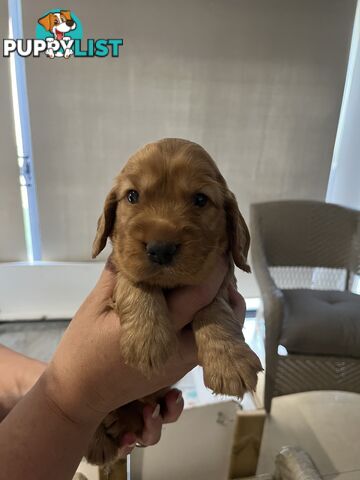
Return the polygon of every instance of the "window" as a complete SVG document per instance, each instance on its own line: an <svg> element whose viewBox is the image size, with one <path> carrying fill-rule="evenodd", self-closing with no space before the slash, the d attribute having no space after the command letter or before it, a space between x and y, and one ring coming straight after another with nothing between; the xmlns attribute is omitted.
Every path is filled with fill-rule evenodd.
<svg viewBox="0 0 360 480"><path fill-rule="evenodd" d="M26 80L25 59L17 55L10 56L10 66L11 88L15 130L17 158L19 167L21 198L27 255L29 262L41 260L41 248L39 220L36 191L36 187L32 157L32 150L30 125ZM21 0L9 0L8 4L9 10L9 38L23 38Z"/></svg>

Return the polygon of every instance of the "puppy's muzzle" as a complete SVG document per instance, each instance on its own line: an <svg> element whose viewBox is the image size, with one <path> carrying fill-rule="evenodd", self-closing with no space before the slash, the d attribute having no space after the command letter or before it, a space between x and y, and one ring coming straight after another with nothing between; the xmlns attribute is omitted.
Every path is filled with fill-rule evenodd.
<svg viewBox="0 0 360 480"><path fill-rule="evenodd" d="M151 242L146 245L146 251L149 258L151 262L156 263L162 265L167 265L171 263L179 247L180 246L173 243L155 242Z"/></svg>

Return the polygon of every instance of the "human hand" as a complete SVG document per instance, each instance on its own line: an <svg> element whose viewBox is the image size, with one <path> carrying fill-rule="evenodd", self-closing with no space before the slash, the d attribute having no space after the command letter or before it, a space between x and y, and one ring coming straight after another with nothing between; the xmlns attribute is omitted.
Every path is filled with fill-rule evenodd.
<svg viewBox="0 0 360 480"><path fill-rule="evenodd" d="M197 354L192 330L184 327L190 323L195 313L212 301L221 285L228 267L227 259L219 258L216 268L202 285L176 289L167 294L167 302L171 319L177 331L179 348L164 366L163 371L149 379L144 377L141 373L125 364L121 356L119 341L121 334L121 321L115 313L105 309L111 297L115 282L115 275L107 265L96 286L82 305L67 329L53 358L41 380L46 394L62 413L74 422L98 424L109 412L136 399L144 397L178 381L197 364Z"/></svg>
<svg viewBox="0 0 360 480"><path fill-rule="evenodd" d="M123 436L120 443L119 448L118 458L124 458L131 453L135 446L139 444L144 447L154 445L159 442L161 435L163 425L176 422L182 413L184 406L184 402L181 391L175 388L167 392L162 402L163 406L160 413L159 405L153 406L149 405L145 405L143 411L144 428L142 433L140 436L136 436L133 432L126 432Z"/></svg>

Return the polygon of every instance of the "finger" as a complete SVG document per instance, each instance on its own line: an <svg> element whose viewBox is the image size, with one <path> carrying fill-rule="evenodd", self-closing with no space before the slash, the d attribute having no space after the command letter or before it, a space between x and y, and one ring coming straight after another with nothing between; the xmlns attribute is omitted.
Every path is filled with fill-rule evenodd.
<svg viewBox="0 0 360 480"><path fill-rule="evenodd" d="M150 405L145 405L143 412L144 424L144 428L141 437L137 440L143 445L149 446L158 443L161 437L162 424L163 422L162 417L160 414L160 406L158 403L155 407Z"/></svg>
<svg viewBox="0 0 360 480"><path fill-rule="evenodd" d="M228 258L223 257L219 257L216 267L207 278L205 282L200 285L182 287L169 292L167 295L167 302L171 317L177 329L179 330L192 321L194 314L207 305L214 299L223 281L228 268Z"/></svg>
<svg viewBox="0 0 360 480"><path fill-rule="evenodd" d="M96 308L96 306L100 306L101 308L106 305L107 305L112 296L113 292L116 282L116 276L114 268L109 257L101 274L95 286L87 298L84 302L86 306L91 305L91 308Z"/></svg>
<svg viewBox="0 0 360 480"><path fill-rule="evenodd" d="M184 401L181 390L176 389L172 389L166 394L164 399L165 401L165 409L162 415L163 419L163 423L173 423L177 421L181 414L183 410L184 406Z"/></svg>
<svg viewBox="0 0 360 480"><path fill-rule="evenodd" d="M129 446L123 447L119 449L117 458L120 459L124 459L130 454L131 454L136 445L135 443L133 446Z"/></svg>
<svg viewBox="0 0 360 480"><path fill-rule="evenodd" d="M105 266L95 287L96 292L99 299L100 300L111 298L113 290L115 286L116 280L116 273L110 260L108 259Z"/></svg>
<svg viewBox="0 0 360 480"><path fill-rule="evenodd" d="M178 334L178 356L180 356L182 364L186 364L187 368L190 369L194 368L198 363L198 354L196 342L194 333L192 328L186 328ZM176 361L179 363L179 360Z"/></svg>
<svg viewBox="0 0 360 480"><path fill-rule="evenodd" d="M105 269L110 271L115 274L117 273L115 266L113 262L113 253L111 253L109 257L108 257L105 265Z"/></svg>
<svg viewBox="0 0 360 480"><path fill-rule="evenodd" d="M124 458L132 452L136 445L136 435L133 433L129 432L124 434L121 440L119 447L118 454L119 458Z"/></svg>
<svg viewBox="0 0 360 480"><path fill-rule="evenodd" d="M246 303L244 297L238 292L234 286L230 284L228 288L229 298L230 305L237 319L238 319L242 326L243 326L246 314Z"/></svg>

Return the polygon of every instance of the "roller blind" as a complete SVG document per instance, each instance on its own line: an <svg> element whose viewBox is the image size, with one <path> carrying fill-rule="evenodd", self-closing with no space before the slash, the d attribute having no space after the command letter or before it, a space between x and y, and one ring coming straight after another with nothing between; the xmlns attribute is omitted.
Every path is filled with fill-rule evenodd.
<svg viewBox="0 0 360 480"><path fill-rule="evenodd" d="M26 249L22 215L19 179L19 169L17 163L17 158L11 98L10 77L10 71L9 60L4 58L1 54L0 59L0 262L26 260ZM0 31L3 38L8 38L8 9L6 0L0 0Z"/></svg>
<svg viewBox="0 0 360 480"><path fill-rule="evenodd" d="M356 0L185 0L174 2L166 0L109 0L101 4L92 0L69 0L66 5L81 19L85 38L125 38L118 58L27 59L28 84L34 158L37 180L44 260L86 260L90 258L91 245L102 204L113 178L133 151L146 142L166 136L184 137L199 142L213 155L237 196L241 210L247 219L250 202L284 198L323 199L325 195L343 90ZM24 28L27 38L33 38L37 19L50 8L49 1L23 1Z"/></svg>

